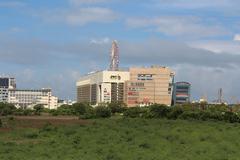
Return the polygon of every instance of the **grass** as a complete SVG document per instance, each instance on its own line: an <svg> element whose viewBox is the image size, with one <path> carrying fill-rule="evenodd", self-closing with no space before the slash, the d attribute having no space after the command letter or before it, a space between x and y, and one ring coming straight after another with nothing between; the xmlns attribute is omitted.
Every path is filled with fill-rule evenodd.
<svg viewBox="0 0 240 160"><path fill-rule="evenodd" d="M55 126L47 124L40 128L18 128L15 124L11 131L5 132L0 132L0 160L10 160L27 159L42 160L46 159L53 160L63 159L70 160L129 160L202 160L238 160L240 156L239 148L240 146L240 125L220 122L209 122L173 120L143 119L120 119L115 118L111 119L105 119L91 120L91 123L85 124L77 124L61 126Z"/></svg>

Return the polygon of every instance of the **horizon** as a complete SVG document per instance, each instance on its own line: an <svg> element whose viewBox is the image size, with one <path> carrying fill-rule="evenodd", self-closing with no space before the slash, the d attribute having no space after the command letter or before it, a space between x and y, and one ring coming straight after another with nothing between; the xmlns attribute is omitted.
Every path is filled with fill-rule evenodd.
<svg viewBox="0 0 240 160"><path fill-rule="evenodd" d="M191 94L191 100L197 100L205 95L209 101L217 100L218 89L223 88L224 99L231 103L235 103L240 100L240 87L237 83L240 78L240 31L239 25L240 15L239 2L231 0L214 0L210 2L206 0L197 1L185 0L173 0L169 1L157 0L151 0L147 2L111 0L55 0L51 1L17 0L10 1L6 0L0 0L0 18L1 22L0 29L0 74L15 77L18 88L52 88L53 94L61 99L76 100L76 81L83 75L95 70L104 70L108 68L112 40L117 40L120 52L120 68L128 68L132 66L149 66L154 65L167 66L175 72L175 82L184 81L191 83L192 87Z"/></svg>

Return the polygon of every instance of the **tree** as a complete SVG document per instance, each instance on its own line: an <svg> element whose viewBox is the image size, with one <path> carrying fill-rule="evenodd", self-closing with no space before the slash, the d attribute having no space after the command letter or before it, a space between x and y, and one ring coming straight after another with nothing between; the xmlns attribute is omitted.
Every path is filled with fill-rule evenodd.
<svg viewBox="0 0 240 160"><path fill-rule="evenodd" d="M92 107L87 103L75 103L74 105L73 103L73 108L76 114L79 115L83 115L89 111Z"/></svg>
<svg viewBox="0 0 240 160"><path fill-rule="evenodd" d="M13 104L5 103L1 102L0 105L0 116L4 116L13 114L13 113L16 109L16 108Z"/></svg>
<svg viewBox="0 0 240 160"><path fill-rule="evenodd" d="M35 115L40 115L43 110L44 110L44 106L42 104L38 104L33 107L33 108L35 111Z"/></svg>
<svg viewBox="0 0 240 160"><path fill-rule="evenodd" d="M158 104L154 104L150 106L150 114L151 114L153 118L166 118L168 114L170 111L169 107L165 105Z"/></svg>
<svg viewBox="0 0 240 160"><path fill-rule="evenodd" d="M113 114L117 113L121 113L125 110L126 106L127 105L122 102L112 102L108 104L108 106Z"/></svg>

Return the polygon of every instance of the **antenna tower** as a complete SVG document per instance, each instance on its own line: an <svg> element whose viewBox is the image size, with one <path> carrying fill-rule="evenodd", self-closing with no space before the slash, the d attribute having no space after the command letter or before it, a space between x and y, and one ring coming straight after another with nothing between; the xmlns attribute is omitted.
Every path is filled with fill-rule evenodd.
<svg viewBox="0 0 240 160"><path fill-rule="evenodd" d="M110 70L113 71L118 71L119 69L119 50L118 45L116 40L115 40L112 42L112 46L110 54Z"/></svg>
<svg viewBox="0 0 240 160"><path fill-rule="evenodd" d="M218 91L218 101L217 99L218 103L223 103L223 91L221 87Z"/></svg>

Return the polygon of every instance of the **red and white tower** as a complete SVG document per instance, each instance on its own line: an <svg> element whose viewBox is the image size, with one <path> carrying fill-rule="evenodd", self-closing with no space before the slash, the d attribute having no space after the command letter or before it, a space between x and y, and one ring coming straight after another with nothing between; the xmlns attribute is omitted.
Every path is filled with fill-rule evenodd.
<svg viewBox="0 0 240 160"><path fill-rule="evenodd" d="M112 42L112 46L110 54L110 70L113 71L118 71L119 69L119 50L118 45L116 40L115 40Z"/></svg>

